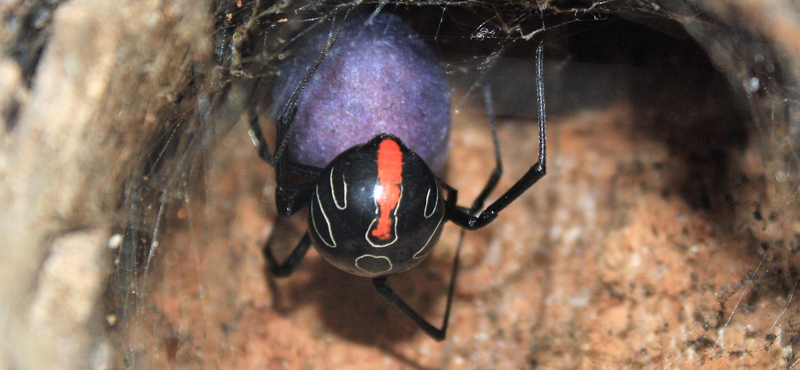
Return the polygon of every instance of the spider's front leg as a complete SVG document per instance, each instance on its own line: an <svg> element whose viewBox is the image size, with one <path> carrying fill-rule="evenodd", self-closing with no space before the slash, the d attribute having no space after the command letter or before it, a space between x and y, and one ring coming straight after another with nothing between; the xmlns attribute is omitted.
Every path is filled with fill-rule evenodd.
<svg viewBox="0 0 800 370"><path fill-rule="evenodd" d="M306 166L294 167L284 159L277 162L276 169L277 177L282 177L284 181L277 181L276 194L276 205L278 212L278 217L292 215L301 209L309 200L314 189L317 177L322 173L322 169ZM311 244L311 240L307 232L287 259L282 263L278 263L273 254L271 245L278 228L274 227L270 236L262 248L262 253L269 265L271 274L277 277L287 277L301 261L307 252ZM302 173L313 178L313 180L292 186L286 186L288 174L294 169L298 172L300 168Z"/></svg>
<svg viewBox="0 0 800 370"><path fill-rule="evenodd" d="M276 168L276 205L280 215L291 215L297 212L308 201L314 181L306 182L299 185L292 185L289 181L289 173L300 172L315 178L320 173L321 169L289 163L287 152L293 129L293 125L298 108L297 104L303 92L319 66L323 61L335 43L342 31L342 23L332 31L326 45L306 71L302 79L283 108L276 124L277 141L275 151L271 153L262 131L258 122L257 116L253 110L249 112L250 136L257 143L259 156L265 161Z"/></svg>
<svg viewBox="0 0 800 370"><path fill-rule="evenodd" d="M478 197L470 210L466 211L462 208L448 202L446 215L448 219L465 229L473 230L481 228L492 222L498 214L538 181L546 175L546 123L543 80L542 53L543 47L541 43L536 51L537 65L537 99L539 115L539 144L538 161L508 190L477 216L472 215L477 211L476 206L480 206L497 183L498 173L502 173L502 168L499 157L499 148L493 122L492 124L497 160L497 166L492 176L483 191Z"/></svg>

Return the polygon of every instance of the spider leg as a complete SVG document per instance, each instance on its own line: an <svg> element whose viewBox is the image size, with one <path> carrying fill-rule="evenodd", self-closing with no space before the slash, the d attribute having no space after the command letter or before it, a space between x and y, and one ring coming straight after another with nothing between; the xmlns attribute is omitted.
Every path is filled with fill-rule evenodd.
<svg viewBox="0 0 800 370"><path fill-rule="evenodd" d="M274 165L273 155L270 152L268 143L265 139L259 123L259 117L254 104L248 111L248 122L250 126L250 130L249 132L251 139L255 141L258 147L258 151L259 157L269 164Z"/></svg>
<svg viewBox="0 0 800 370"><path fill-rule="evenodd" d="M288 179L289 169L288 157L285 153L290 141L294 120L297 110L297 103L302 93L317 69L329 52L342 30L344 22L342 22L330 34L327 44L307 70L303 78L293 92L277 121L277 147L271 157L272 162L276 168L276 203L279 213L286 215L290 215L298 211L305 203L308 197L309 191L301 191L297 188L290 186ZM306 199L298 199L300 197Z"/></svg>
<svg viewBox="0 0 800 370"><path fill-rule="evenodd" d="M438 341L444 340L449 322L449 318L457 276L460 252L462 247L465 231L462 229L453 263L444 318L441 328L436 328L409 306L388 286L386 277L374 278L373 283L384 298L394 305L404 313L431 337ZM486 100L490 126L493 138L496 161L496 166L483 189L470 208L457 207L457 191L443 181L439 180L440 185L444 187L448 193L447 204L451 207L455 207L462 212L473 214L481 209L486 198L496 186L503 171L499 145L491 102L491 94L488 86L484 91L484 96Z"/></svg>
<svg viewBox="0 0 800 370"><path fill-rule="evenodd" d="M278 277L285 277L291 274L295 268L301 261L309 249L311 244L311 240L307 232L306 233L287 259L282 263L278 263L274 257L271 248L275 233L273 229L273 232L265 243L262 249L262 253L267 261L272 275Z"/></svg>
<svg viewBox="0 0 800 370"><path fill-rule="evenodd" d="M258 147L258 153L260 158L269 164L275 165L273 155L270 153L269 146L265 138L259 122L259 116L254 107L252 107L248 113L248 122L250 126L249 134L251 138ZM311 178L315 178L322 172L322 168L289 162L287 164L289 173L293 175L303 175Z"/></svg>
<svg viewBox="0 0 800 370"><path fill-rule="evenodd" d="M299 186L289 184L289 175L299 173L315 177L323 170L313 167L290 163L286 154L290 141L293 129L293 124L297 111L297 104L304 90L312 78L316 70L323 61L333 46L342 31L344 22L342 22L332 30L326 44L306 71L302 79L295 89L283 108L277 120L277 141L275 150L271 153L258 121L258 116L253 107L248 113L248 120L250 127L250 135L257 145L259 156L265 161L276 168L276 203L279 213L283 215L290 215L295 213L304 206L309 197L309 183L303 183Z"/></svg>
<svg viewBox="0 0 800 370"><path fill-rule="evenodd" d="M489 87L485 85L484 90L484 96L486 103L489 123L492 135L496 162L495 167L483 189L473 202L472 206L468 209L470 214L474 214L483 208L483 205L486 199L496 187L503 172L503 168L499 143L497 133L491 97L491 91Z"/></svg>
<svg viewBox="0 0 800 370"><path fill-rule="evenodd" d="M401 297L396 294L392 288L387 285L387 278L383 277L373 278L373 284L384 299L391 303L406 315L428 335L437 341L441 341L445 339L446 333L448 327L453 295L455 288L455 282L457 277L459 257L463 239L463 230L462 236L459 241L453 263L451 274L451 282L448 291L448 296L443 320L441 328L437 328L425 319L405 302Z"/></svg>
<svg viewBox="0 0 800 370"><path fill-rule="evenodd" d="M448 203L446 213L448 219L463 228L473 230L483 227L492 222L498 214L544 176L546 172L546 124L543 79L542 56L543 47L541 42L536 52L537 62L537 99L539 115L539 147L538 160L514 185L476 217L469 212L465 212L462 208ZM490 188L491 180L484 189Z"/></svg>
<svg viewBox="0 0 800 370"><path fill-rule="evenodd" d="M313 180L302 183L299 185L289 186L288 181L288 175L301 175L315 180L323 170L319 168L311 166L288 162L285 156L276 165L276 158L274 154L270 154L269 147L261 129L259 122L259 117L254 108L251 108L248 113L248 121L251 129L249 133L251 137L257 145L259 156L268 163L276 167L277 186L276 189L276 204L278 211L281 215L290 215L295 213L306 203L310 196L309 194L310 190L313 186Z"/></svg>

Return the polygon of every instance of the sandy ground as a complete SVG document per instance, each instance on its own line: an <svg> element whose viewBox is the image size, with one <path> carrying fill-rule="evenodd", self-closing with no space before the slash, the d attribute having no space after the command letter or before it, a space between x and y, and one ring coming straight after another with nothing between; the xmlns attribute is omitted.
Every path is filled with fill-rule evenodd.
<svg viewBox="0 0 800 370"><path fill-rule="evenodd" d="M180 1L123 3L94 0L63 3L57 13L28 1L12 1L3 8L9 28L0 36L29 60L1 60L0 143L0 196L12 216L4 222L0 275L7 276L0 289L0 368L105 368L105 358L114 356L116 368L147 369L509 369L530 368L575 369L793 369L800 361L800 305L796 298L800 226L796 188L797 141L794 87L798 47L792 2L740 0L685 3L652 15L681 21L725 73L724 87L707 81L707 70L691 62L701 55L673 53L670 44L658 46L651 77L637 75L638 87L626 101L592 110L575 109L550 119L549 175L484 230L467 233L448 339L440 344L423 335L403 314L382 301L368 280L348 275L329 266L312 250L292 277L277 281L266 274L260 247L273 231L278 231L277 253L285 256L305 231L304 218L275 221L272 169L258 159L242 122L230 131L223 120L241 108L233 90L214 125L199 126L208 97L221 81L193 85L207 70L192 67L211 56L212 40L201 36L217 30L205 9ZM458 107L447 180L460 190L465 205L479 191L494 162L485 116L480 109ZM391 284L414 307L435 323L441 319L458 229L450 225L434 253L417 269L393 278ZM500 132L507 172L498 189L506 189L534 162L536 129L532 123L502 118ZM715 106L703 99L726 94L728 84L740 87L738 100ZM635 99L660 94L652 107L674 111L676 118L647 114L648 103ZM729 118L736 109L755 120L744 135ZM142 240L119 239L109 254L110 235L134 230ZM616 88L597 81L586 89L602 95ZM199 167L187 151L190 142L203 153ZM639 49L620 60L639 68ZM241 74L239 55L233 55L229 72ZM157 220L158 200L163 195L165 214ZM151 254L134 248L130 245L152 245ZM163 171L153 178L138 171ZM221 7L220 16L238 22ZM508 88L511 96L529 96Z"/></svg>
<svg viewBox="0 0 800 370"><path fill-rule="evenodd" d="M285 257L304 231L304 216L275 224L272 170L258 159L241 123L209 155L208 168L186 206L175 210L152 267L145 276L147 291L129 341L117 349L128 353L128 366L157 369L409 369L671 369L786 368L792 365L800 318L793 296L791 261L782 249L763 242L781 220L769 219L770 211L758 207L765 194L759 158L750 150L734 152L727 172L692 172L682 157L673 154L665 139L643 131L628 106L618 106L549 119L549 174L483 230L466 233L448 340L437 344L398 311L383 301L367 279L351 276L326 264L313 249L292 276L277 281L265 275L260 247L274 227L280 228L276 254ZM457 113L447 180L459 190L463 205L476 196L492 166L491 141L484 113L463 108ZM390 279L392 286L426 317L437 324L443 315L449 272L459 232L450 224L433 254L420 267ZM500 119L500 135L506 172L498 189L507 189L536 159L536 128L534 123ZM732 184L725 194L701 185L721 182ZM693 205L709 193L708 208Z"/></svg>

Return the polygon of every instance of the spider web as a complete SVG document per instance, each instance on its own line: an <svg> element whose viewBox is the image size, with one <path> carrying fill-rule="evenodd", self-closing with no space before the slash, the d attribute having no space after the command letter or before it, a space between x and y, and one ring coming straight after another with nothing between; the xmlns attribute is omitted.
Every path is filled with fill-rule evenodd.
<svg viewBox="0 0 800 370"><path fill-rule="evenodd" d="M797 176L796 59L790 32L769 28L762 13L733 16L724 9L692 3L590 1L498 4L475 1L306 3L255 1L214 2L211 63L188 68L191 78L172 110L159 112L160 132L126 182L115 233L124 238L114 252L115 268L102 304L103 332L110 338L106 355L115 368L348 368L379 365L388 368L596 368L600 365L615 368L793 368L798 362L797 236L798 232ZM275 251L283 259L305 231L304 216L276 219L273 170L259 159L247 131L247 110L255 108L268 135L274 135L272 85L282 60L291 57L292 46L317 27L328 28L352 8L399 14L439 56L452 88L453 138L446 178L467 205L479 192L494 163L482 88L491 87L506 170L493 200L527 170L537 154L533 50L544 38L550 173L488 227L466 235L448 340L440 345L418 332L406 318L382 301L367 280L348 276L332 268L311 251L292 277L277 281L266 275L260 247L276 229ZM421 267L390 280L409 304L435 323L442 316L452 255L459 240L455 226L448 226L438 247ZM774 10L791 6L776 1ZM723 4L740 10L738 1Z"/></svg>

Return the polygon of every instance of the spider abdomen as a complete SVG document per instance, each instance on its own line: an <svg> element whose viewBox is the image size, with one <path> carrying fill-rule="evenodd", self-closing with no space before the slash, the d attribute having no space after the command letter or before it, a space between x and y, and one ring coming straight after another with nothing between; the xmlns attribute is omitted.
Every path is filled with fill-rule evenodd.
<svg viewBox="0 0 800 370"><path fill-rule="evenodd" d="M398 138L388 134L381 134L364 144L350 149L335 158L320 176L310 200L309 233L313 243L322 256L336 267L357 275L375 277L402 272L420 263L429 253L438 240L444 221L444 198L435 177L419 156L409 150Z"/></svg>

